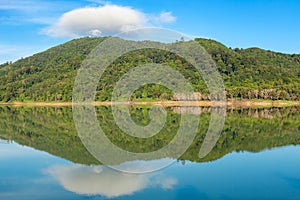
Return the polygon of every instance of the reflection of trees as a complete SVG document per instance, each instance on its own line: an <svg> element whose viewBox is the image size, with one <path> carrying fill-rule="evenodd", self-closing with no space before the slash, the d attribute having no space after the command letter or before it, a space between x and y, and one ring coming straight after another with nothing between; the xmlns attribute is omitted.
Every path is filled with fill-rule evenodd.
<svg viewBox="0 0 300 200"><path fill-rule="evenodd" d="M297 108L296 107L288 108L290 109L277 108L273 107L275 108L248 108L244 109L240 108L230 109L227 112L231 113L238 112L253 118L266 118L270 119L275 118L280 118L285 117L287 113L291 112L295 112ZM211 112L212 107L195 107L189 106L191 107L172 107L171 110L176 113L179 114L191 114L198 115L202 113L206 113Z"/></svg>
<svg viewBox="0 0 300 200"><path fill-rule="evenodd" d="M148 152L160 148L165 145L173 138L177 131L180 121L180 117L179 113L189 113L193 114L194 110L200 110L200 123L197 135L193 143L188 150L180 159L200 162L217 159L233 151L248 151L257 152L264 149L288 145L300 144L300 126L299 122L300 114L299 108L295 107L281 108L262 108L232 109L227 111L226 122L221 135L216 145L208 155L202 159L198 159L198 154L207 130L210 118L210 108L203 108L193 109L192 107L186 108L168 108L167 123L160 133L148 139L136 138L127 135L120 130L115 123L111 111L111 107L97 107L97 112L99 123L111 141L120 147L135 152ZM91 164L98 164L97 160L92 157L82 144L76 132L73 121L70 107L55 108L47 107L0 107L0 139L12 140L20 144L32 147L72 161L76 163ZM149 107L131 107L130 111L133 121L137 122L141 125L145 125L149 123L148 112Z"/></svg>

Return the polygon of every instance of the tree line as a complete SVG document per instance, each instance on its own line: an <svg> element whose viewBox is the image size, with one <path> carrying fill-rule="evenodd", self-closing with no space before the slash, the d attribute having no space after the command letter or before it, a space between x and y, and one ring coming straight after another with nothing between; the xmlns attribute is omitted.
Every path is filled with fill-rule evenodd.
<svg viewBox="0 0 300 200"><path fill-rule="evenodd" d="M215 63L219 72L223 79L226 91L226 95L228 99L255 99L278 100L299 100L300 96L300 55L292 54L283 54L256 48L244 49L234 49L228 48L222 44L213 40L201 39L194 39L204 47ZM93 38L85 37L68 42L45 51L26 58L21 59L13 63L9 62L0 65L0 101L6 102L15 101L71 101L74 81L81 64L86 57L96 46L102 42L105 38ZM166 51L153 49L143 49L123 55L107 68L97 86L96 100L101 101L107 101L111 99L111 94L117 81L123 75L131 69L136 66L149 63L157 63L167 65L180 72L189 82L192 86L195 92L200 93L200 100L209 100L210 97L207 86L201 76L191 64L179 56ZM146 84L132 94L132 100L143 100L172 99L175 94L167 88L158 84ZM190 51L187 46L186 51ZM187 43L182 41L181 44Z"/></svg>

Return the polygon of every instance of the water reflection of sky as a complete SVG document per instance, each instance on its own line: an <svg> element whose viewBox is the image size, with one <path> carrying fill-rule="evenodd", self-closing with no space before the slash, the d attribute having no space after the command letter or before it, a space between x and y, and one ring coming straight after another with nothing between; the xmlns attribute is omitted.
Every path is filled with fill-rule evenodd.
<svg viewBox="0 0 300 200"><path fill-rule="evenodd" d="M60 184L67 190L74 192L78 194L95 195L101 195L107 197L116 197L133 194L138 191L151 187L159 187L165 190L172 189L174 185L176 185L177 181L175 178L169 177L165 177L162 173L150 174L132 174L122 173L106 167L102 166L92 166L70 165L57 165L49 168L46 173L48 173L57 179Z"/></svg>
<svg viewBox="0 0 300 200"><path fill-rule="evenodd" d="M186 199L187 195L191 199L300 199L300 161L299 157L300 147L294 146L282 147L258 153L231 153L216 161L204 163L197 163L187 162L183 165L179 162L158 172L139 175L121 173L103 166L87 166L75 164L40 151L13 143L7 144L0 142L0 199L109 199Z"/></svg>

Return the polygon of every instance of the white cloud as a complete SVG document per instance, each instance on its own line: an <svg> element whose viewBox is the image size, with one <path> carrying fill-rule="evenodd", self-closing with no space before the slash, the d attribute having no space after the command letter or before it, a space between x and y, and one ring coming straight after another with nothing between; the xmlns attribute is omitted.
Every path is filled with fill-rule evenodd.
<svg viewBox="0 0 300 200"><path fill-rule="evenodd" d="M154 17L154 21L157 23L161 24L166 23L174 23L176 21L176 17L173 16L171 12L161 12L159 16L158 17Z"/></svg>
<svg viewBox="0 0 300 200"><path fill-rule="evenodd" d="M56 178L63 187L67 190L74 192L78 194L91 195L100 195L111 198L125 195L129 195L146 188L152 186L160 186L164 189L171 189L177 182L177 180L173 178L158 177L154 184L151 184L150 177L144 174L128 174L119 172L108 168L104 166L89 166L75 165L71 166L67 165L57 165L49 168L45 172Z"/></svg>
<svg viewBox="0 0 300 200"><path fill-rule="evenodd" d="M92 7L76 9L66 13L62 15L56 23L51 27L45 30L48 35L56 37L75 37L89 34L95 32L96 29L98 33L109 34L113 34L117 32L124 31L128 30L128 27L136 28L145 25L146 17L143 13L133 9L129 7L124 7L113 5L107 5L100 7Z"/></svg>
<svg viewBox="0 0 300 200"><path fill-rule="evenodd" d="M158 16L145 13L130 7L115 5L108 4L98 7L89 7L76 9L65 13L51 26L43 30L45 34L55 37L75 37L89 35L97 35L101 34L106 35L113 35L117 33L127 31L138 28L149 26L154 23L155 24L174 23L176 19L171 12L162 12Z"/></svg>
<svg viewBox="0 0 300 200"><path fill-rule="evenodd" d="M88 33L93 36L101 35L102 32L98 29L94 29L88 32Z"/></svg>

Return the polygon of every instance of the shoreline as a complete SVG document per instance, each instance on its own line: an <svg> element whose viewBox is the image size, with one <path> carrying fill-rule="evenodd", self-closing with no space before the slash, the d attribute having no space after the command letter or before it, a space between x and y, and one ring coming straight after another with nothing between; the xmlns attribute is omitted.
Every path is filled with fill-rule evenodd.
<svg viewBox="0 0 300 200"><path fill-rule="evenodd" d="M160 105L164 107L193 107L197 106L202 107L210 107L214 106L223 105L223 102L211 101L161 101L145 102L141 102L134 101L130 102L118 102L114 104L121 105L134 105L147 106ZM226 100L227 107L277 107L296 106L300 106L300 101L291 101L277 100L273 101L269 100ZM74 102L0 102L0 106L24 106L43 107L41 106L49 107L53 107L72 106ZM83 105L106 106L111 106L113 103L109 101L103 102L94 102L82 104Z"/></svg>

